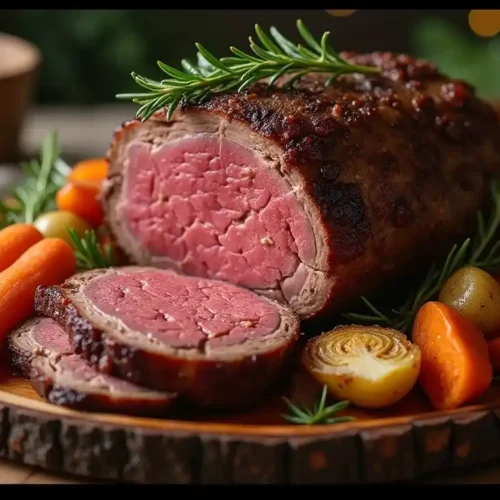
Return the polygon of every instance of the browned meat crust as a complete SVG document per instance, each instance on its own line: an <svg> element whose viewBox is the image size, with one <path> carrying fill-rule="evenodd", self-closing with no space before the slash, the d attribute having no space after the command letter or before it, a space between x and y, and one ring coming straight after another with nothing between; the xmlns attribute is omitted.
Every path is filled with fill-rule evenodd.
<svg viewBox="0 0 500 500"><path fill-rule="evenodd" d="M80 411L108 413L146 417L163 417L169 413L171 415L174 410L174 399L166 400L157 400L145 397L141 400L133 398L111 398L105 394L83 392L55 384L53 378L47 375L45 371L39 371L33 367L30 373L29 379L35 391L42 397L52 404Z"/></svg>
<svg viewBox="0 0 500 500"><path fill-rule="evenodd" d="M173 410L174 394L160 393L139 387L130 386L131 393L124 394L122 390L120 394L112 393L105 387L97 387L81 381L75 381L71 374L64 375L62 369L59 374L55 373L64 353L56 355L47 348L34 348L35 342L31 340L34 330L38 325L40 321L51 321L44 318L35 318L30 319L9 334L7 341L7 351L10 357L9 361L15 372L28 379L37 393L51 403L60 406L82 411L117 413L138 416L163 416L169 411ZM56 328L61 328L55 323Z"/></svg>
<svg viewBox="0 0 500 500"><path fill-rule="evenodd" d="M301 186L320 215L314 222L316 234L326 235L327 256L318 267L323 273L323 282L306 311L297 310L300 316L307 318L335 311L360 295L374 292L391 279L427 263L473 229L477 210L485 208L489 198L487 192L489 178L500 170L500 119L491 106L478 98L473 88L463 82L452 80L443 75L431 64L408 56L377 52L369 55L342 54L357 63L379 66L381 75L348 75L341 77L333 87L325 88L323 75L310 75L301 81L295 90L270 90L263 84L257 84L243 93L216 95L201 105L184 104L169 123L164 122L164 113L158 113L146 123L128 122L117 130L110 148L111 174L103 193L103 202L112 232L131 257L137 258L137 253L128 248L112 215L112 208L121 189L121 166L126 145L138 137L160 142L166 131L196 115L215 115L228 122L226 127L247 126L249 134L258 135L265 142L279 148L284 167L302 179Z"/></svg>
<svg viewBox="0 0 500 500"><path fill-rule="evenodd" d="M102 315L89 313L94 307L81 297L80 291L93 277L116 271L112 270L98 270L77 275L58 287L38 287L35 296L35 309L38 314L54 319L70 336L74 351L100 370L144 386L163 391L177 392L200 407L229 410L248 408L262 403L263 398L274 392L280 381L284 380L294 357L298 339L298 320L289 310L278 304L282 317L281 325L267 340L262 339L263 344L260 354L249 357L243 347L225 360L207 357L182 356L171 350L148 350L148 339L144 338L144 348L129 344L116 334L118 329L115 318L102 319Z"/></svg>

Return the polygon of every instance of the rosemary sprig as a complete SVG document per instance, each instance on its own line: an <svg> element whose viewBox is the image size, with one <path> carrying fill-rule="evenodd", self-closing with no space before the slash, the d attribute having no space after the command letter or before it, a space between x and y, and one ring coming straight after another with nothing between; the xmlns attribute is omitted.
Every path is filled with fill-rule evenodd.
<svg viewBox="0 0 500 500"><path fill-rule="evenodd" d="M300 407L294 404L286 397L283 398L289 409L291 414L286 415L282 415L282 417L292 423L304 425L331 424L352 421L355 417L344 416L346 417L332 417L332 415L348 407L350 402L346 401L340 401L330 406L326 407L327 387L325 384L319 402L315 403L312 409L305 407Z"/></svg>
<svg viewBox="0 0 500 500"><path fill-rule="evenodd" d="M0 212L3 216L2 221L4 225L8 225L20 222L33 223L39 215L55 207L54 198L57 190L63 186L70 168L59 156L57 133L53 130L43 140L40 153L40 158L21 163L26 176L25 180L11 193L14 200L13 206L6 206L4 202L0 202Z"/></svg>
<svg viewBox="0 0 500 500"><path fill-rule="evenodd" d="M181 61L183 70L176 69L160 61L156 64L170 77L160 81L155 81L132 72L132 76L138 85L148 90L148 93L119 94L117 98L131 100L141 106L136 115L144 121L163 108L168 106L167 119L169 119L181 101L196 103L202 102L211 94L235 90L240 92L253 83L265 79L269 79L269 86L273 86L279 77L289 74L293 75L284 86L289 87L298 79L311 71L330 74L327 84L334 82L339 75L350 73L375 73L380 71L376 67L354 65L342 59L329 43L330 32L325 32L319 40L315 39L301 20L297 20L297 29L306 45L296 45L286 38L273 26L270 30L270 37L256 24L255 31L260 45L249 36L250 48L253 54L246 53L235 47L230 47L233 56L218 59L200 43L195 43L198 50L198 65L185 59Z"/></svg>
<svg viewBox="0 0 500 500"><path fill-rule="evenodd" d="M456 271L466 265L475 266L490 272L500 270L500 185L494 180L491 185L491 191L493 202L490 218L486 222L482 213L477 213L478 225L476 235L472 238L468 238L460 245L454 245L442 264L433 263L422 283L401 307L391 310L391 314L384 314L364 297L360 298L372 314L347 313L343 316L354 322L365 324L376 324L390 327L405 333L409 333L412 327L414 319L419 309L425 302L435 299L447 279Z"/></svg>
<svg viewBox="0 0 500 500"><path fill-rule="evenodd" d="M98 242L97 236L94 230L86 230L82 239L72 228L68 230L71 239L74 252L79 270L88 270L111 267L114 265L112 249L109 245L106 249Z"/></svg>

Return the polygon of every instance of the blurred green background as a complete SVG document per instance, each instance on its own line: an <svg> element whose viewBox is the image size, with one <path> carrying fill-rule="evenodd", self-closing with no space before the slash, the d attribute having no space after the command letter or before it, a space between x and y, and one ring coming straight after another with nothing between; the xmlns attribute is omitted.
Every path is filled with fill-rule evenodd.
<svg viewBox="0 0 500 500"><path fill-rule="evenodd" d="M301 17L313 32L320 34L325 30L332 30L332 42L336 48L360 51L385 50L410 53L430 59L451 76L466 79L476 86L479 93L486 98L500 98L500 37L482 38L474 34L468 24L468 10L359 10L349 17L336 18L321 10L49 10L2 10L0 14L0 31L20 36L35 43L41 50L44 58L39 78L37 104L95 104L115 102L115 93L134 91L136 87L130 76L131 70L155 79L160 73L155 63L158 59L177 66L181 58L194 56L194 43L200 41L217 54L226 56L228 45L246 47L255 22L264 27L275 25L287 35L295 39L295 19Z"/></svg>

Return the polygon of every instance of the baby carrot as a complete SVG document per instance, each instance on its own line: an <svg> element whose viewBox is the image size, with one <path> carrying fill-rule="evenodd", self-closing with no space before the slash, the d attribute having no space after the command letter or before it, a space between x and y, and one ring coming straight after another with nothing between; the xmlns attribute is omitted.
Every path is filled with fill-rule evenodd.
<svg viewBox="0 0 500 500"><path fill-rule="evenodd" d="M98 192L96 190L69 183L58 191L56 195L56 203L59 210L69 211L85 220L94 227L101 225L103 220L103 212L100 203L96 197Z"/></svg>
<svg viewBox="0 0 500 500"><path fill-rule="evenodd" d="M106 158L95 158L84 160L76 164L68 175L68 181L72 184L93 189L98 191L102 182L108 176L108 162Z"/></svg>
<svg viewBox="0 0 500 500"><path fill-rule="evenodd" d="M59 284L76 272L76 263L72 247L60 238L45 238L31 247L14 263L0 274L0 343L1 345L9 331L21 321L29 317L34 308L34 294L38 285L52 285Z"/></svg>
<svg viewBox="0 0 500 500"><path fill-rule="evenodd" d="M0 272L6 269L18 259L25 251L38 242L43 239L43 235L32 225L23 223L18 223L6 227L0 231Z"/></svg>
<svg viewBox="0 0 500 500"><path fill-rule="evenodd" d="M421 349L421 360L420 383L433 405L437 409L453 409L480 396L492 383L493 371L489 356L487 343L483 335L475 325L453 308L438 302L428 302L421 307L414 322L413 333L413 340Z"/></svg>

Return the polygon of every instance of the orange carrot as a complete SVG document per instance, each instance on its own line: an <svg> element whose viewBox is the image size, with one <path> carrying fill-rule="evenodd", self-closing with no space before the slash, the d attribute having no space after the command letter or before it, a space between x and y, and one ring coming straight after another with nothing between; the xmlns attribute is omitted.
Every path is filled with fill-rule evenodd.
<svg viewBox="0 0 500 500"><path fill-rule="evenodd" d="M82 161L76 164L68 175L68 180L69 182L82 187L86 187L92 189L99 190L102 182L107 177L109 164L106 158L94 158Z"/></svg>
<svg viewBox="0 0 500 500"><path fill-rule="evenodd" d="M2 344L9 331L21 321L26 319L34 312L34 294L38 285L52 285L59 284L76 272L76 263L73 251L70 245L61 239L55 238L45 238L28 249L17 261L4 271L0 273L0 344Z"/></svg>
<svg viewBox="0 0 500 500"><path fill-rule="evenodd" d="M489 358L487 341L475 325L454 309L444 304L437 302L428 302L421 307L416 317L413 328L413 340L421 349L421 362L420 383L435 408L440 410L455 408L480 396L491 385L493 374L492 365Z"/></svg>
<svg viewBox="0 0 500 500"><path fill-rule="evenodd" d="M500 372L500 338L496 338L489 341L488 346L489 355L491 363L495 372Z"/></svg>
<svg viewBox="0 0 500 500"><path fill-rule="evenodd" d="M58 191L56 195L56 203L59 210L65 210L77 215L95 227L99 226L103 220L103 212L100 203L96 197L97 193L94 189L90 189L69 183Z"/></svg>
<svg viewBox="0 0 500 500"><path fill-rule="evenodd" d="M43 239L43 235L32 225L23 223L18 223L6 227L0 231L0 272L4 270L14 263L25 251L38 242Z"/></svg>

